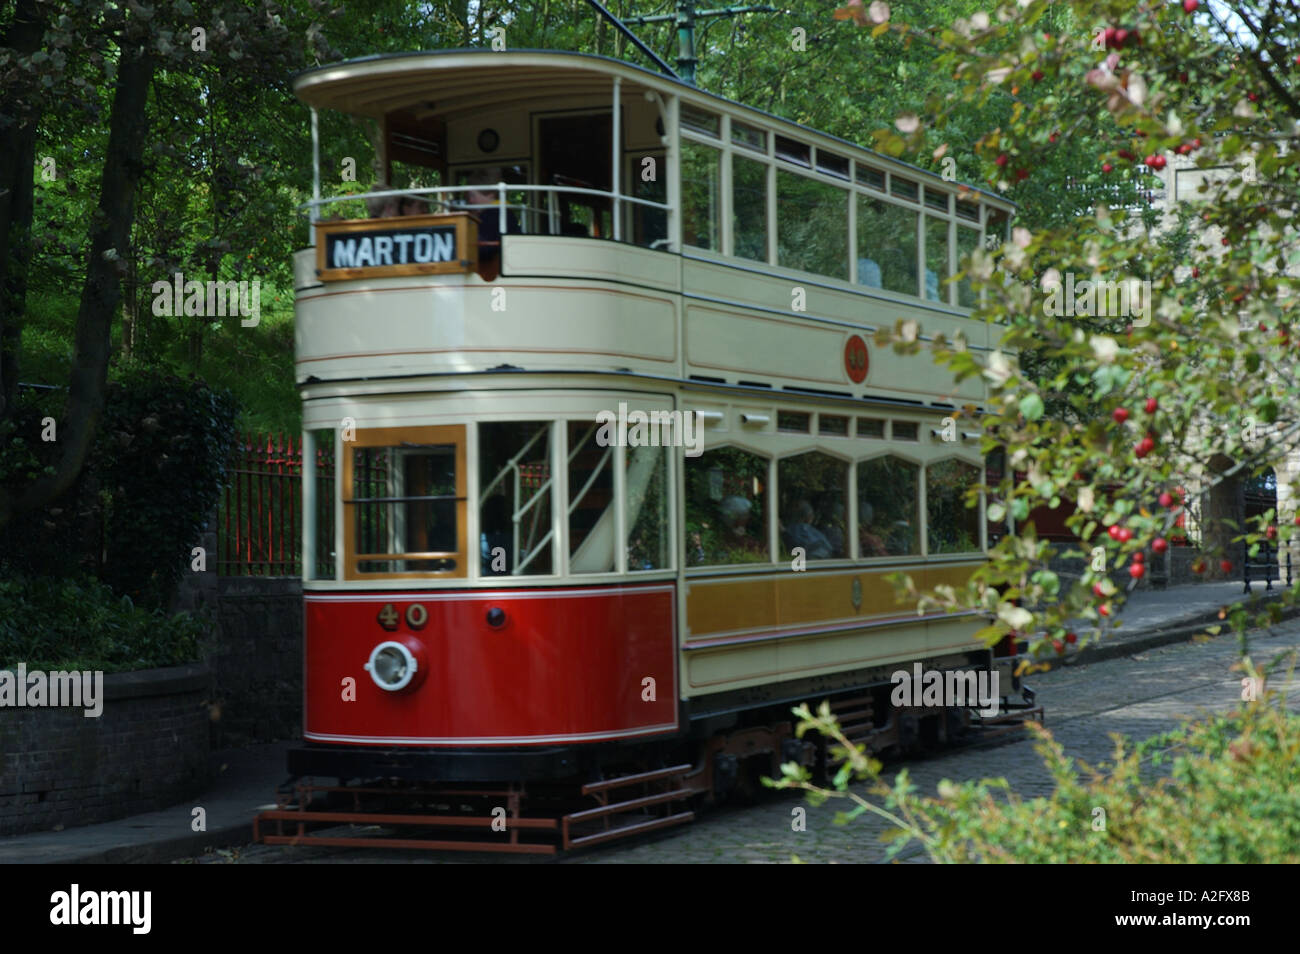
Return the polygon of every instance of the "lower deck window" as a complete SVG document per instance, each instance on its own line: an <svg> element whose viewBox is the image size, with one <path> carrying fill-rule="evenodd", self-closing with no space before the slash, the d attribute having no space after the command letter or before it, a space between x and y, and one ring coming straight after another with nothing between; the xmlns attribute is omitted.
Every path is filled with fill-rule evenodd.
<svg viewBox="0 0 1300 954"><path fill-rule="evenodd" d="M371 574L403 575L432 573L461 576L465 574L465 480L463 427L359 430L355 441L344 442L344 461L346 577L354 579Z"/></svg>
<svg viewBox="0 0 1300 954"><path fill-rule="evenodd" d="M479 424L478 437L479 477L480 573L485 576L514 575L546 575L554 572L553 482L551 471L551 424L547 422L494 422Z"/></svg>

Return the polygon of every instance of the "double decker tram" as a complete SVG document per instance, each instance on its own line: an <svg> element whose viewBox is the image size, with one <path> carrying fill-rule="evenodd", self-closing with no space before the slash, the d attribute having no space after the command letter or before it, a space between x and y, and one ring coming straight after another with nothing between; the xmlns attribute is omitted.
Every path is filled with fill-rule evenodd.
<svg viewBox="0 0 1300 954"><path fill-rule="evenodd" d="M1011 203L622 61L568 53L459 51L373 57L310 70L296 78L295 93L313 109L374 121L377 185L363 195L313 199L314 246L295 254L296 364L304 417L304 492L305 742L288 757L295 794L259 820L259 838L273 842L365 844L367 838L313 835L313 826L358 820L407 836L385 844L548 852L687 821L699 805L817 751L792 735L791 705L829 699L851 738L896 751L963 731L980 721L971 709L890 709L890 674L901 669L990 669L994 656L973 638L979 618L924 614L896 602L886 574L906 569L921 587L962 583L983 558L989 527L962 499L984 468L978 436L943 420L986 399L980 379L955 384L929 357L871 350L871 332L901 318L985 352L997 331L967 317L975 293L955 277L962 256L1008 229Z"/></svg>

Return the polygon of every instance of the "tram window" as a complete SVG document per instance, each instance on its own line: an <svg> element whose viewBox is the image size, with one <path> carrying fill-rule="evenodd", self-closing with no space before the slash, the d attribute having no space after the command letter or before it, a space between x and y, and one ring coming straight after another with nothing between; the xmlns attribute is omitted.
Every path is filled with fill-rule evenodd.
<svg viewBox="0 0 1300 954"><path fill-rule="evenodd" d="M980 471L978 467L953 459L930 463L926 468L927 522L927 541L930 554L977 552L980 548L979 527L979 508L966 506L966 492L979 485Z"/></svg>
<svg viewBox="0 0 1300 954"><path fill-rule="evenodd" d="M969 269L969 257L979 246L979 230L958 225L956 230L957 242L958 267L964 272ZM978 296L968 276L964 276L957 284L958 302L959 307L972 308L977 304Z"/></svg>
<svg viewBox="0 0 1300 954"><path fill-rule="evenodd" d="M858 183L881 192L885 192L885 177L883 172L875 168L856 163L856 179Z"/></svg>
<svg viewBox="0 0 1300 954"><path fill-rule="evenodd" d="M849 162L848 158L824 151L819 147L816 152L816 165L818 170L829 175L844 179L849 179Z"/></svg>
<svg viewBox="0 0 1300 954"><path fill-rule="evenodd" d="M680 122L682 126L691 130L704 133L714 138L720 138L720 117L716 114L710 113L687 104L681 104Z"/></svg>
<svg viewBox="0 0 1300 954"><path fill-rule="evenodd" d="M926 216L925 255L925 299L944 302L948 301L948 290L944 283L949 277L948 238L948 221L930 216Z"/></svg>
<svg viewBox="0 0 1300 954"><path fill-rule="evenodd" d="M846 462L816 451L778 460L778 488L781 500L780 515L780 537L787 555L797 547L802 549L808 560L841 558L848 555L847 499L849 466Z"/></svg>
<svg viewBox="0 0 1300 954"><path fill-rule="evenodd" d="M600 425L592 421L572 421L567 423L568 441L568 509L570 570L574 573L612 572L615 568L615 541L616 537L613 476L614 446L600 446L597 440Z"/></svg>
<svg viewBox="0 0 1300 954"><path fill-rule="evenodd" d="M353 553L359 573L452 572L458 568L457 444L414 445L353 448L351 498L344 502L352 508Z"/></svg>
<svg viewBox="0 0 1300 954"><path fill-rule="evenodd" d="M919 193L919 186L917 182L891 174L890 179L890 194L914 202L918 201Z"/></svg>
<svg viewBox="0 0 1300 954"><path fill-rule="evenodd" d="M819 428L819 433L823 435L848 437L849 418L846 416L819 414L818 420Z"/></svg>
<svg viewBox="0 0 1300 954"><path fill-rule="evenodd" d="M914 296L918 294L917 251L917 212L893 204L859 195L857 202L858 283Z"/></svg>
<svg viewBox="0 0 1300 954"><path fill-rule="evenodd" d="M768 165L733 154L732 159L733 203L733 228L734 254L739 257L766 262L768 258L767 217L767 185Z"/></svg>
<svg viewBox="0 0 1300 954"><path fill-rule="evenodd" d="M794 433L809 433L811 429L811 417L810 413L787 411L778 411L777 427L778 431Z"/></svg>
<svg viewBox="0 0 1300 954"><path fill-rule="evenodd" d="M1008 236L1007 232L1009 219L1006 211L990 208L987 211L984 230L985 240L985 247L991 249L997 249L1007 240Z"/></svg>
<svg viewBox="0 0 1300 954"><path fill-rule="evenodd" d="M917 422L909 421L895 420L892 424L892 436L894 440L905 441L919 441L919 426Z"/></svg>
<svg viewBox="0 0 1300 954"><path fill-rule="evenodd" d="M706 451L698 457L685 459L685 532L686 564L690 566L728 565L770 562L768 535L769 494L767 488L768 462L766 458L732 447L722 447Z"/></svg>
<svg viewBox="0 0 1300 954"><path fill-rule="evenodd" d="M766 132L762 130L734 120L731 124L731 132L733 143L761 152L766 152Z"/></svg>
<svg viewBox="0 0 1300 954"><path fill-rule="evenodd" d="M811 157L811 147L806 144L781 136L777 135L774 140L776 156L788 162L808 168L812 168Z"/></svg>
<svg viewBox="0 0 1300 954"><path fill-rule="evenodd" d="M632 183L632 195L638 198L665 204L667 200L666 188L665 153L630 156L627 181ZM631 218L630 234L632 242L640 246L662 248L668 238L666 210L653 208L634 203L625 203Z"/></svg>
<svg viewBox="0 0 1300 954"><path fill-rule="evenodd" d="M783 267L844 279L848 278L847 221L847 190L779 169L777 179L777 218L778 264Z"/></svg>
<svg viewBox="0 0 1300 954"><path fill-rule="evenodd" d="M980 207L978 203L972 200L969 195L964 197L959 195L955 204L956 213L958 217L975 223L979 222Z"/></svg>
<svg viewBox="0 0 1300 954"><path fill-rule="evenodd" d="M949 193L935 189L930 186L925 186L925 204L929 208L945 214L949 212Z"/></svg>
<svg viewBox="0 0 1300 954"><path fill-rule="evenodd" d="M550 464L550 425L546 422L494 422L479 424L479 472L480 572L484 575L546 575L553 573L553 487Z"/></svg>
<svg viewBox="0 0 1300 954"><path fill-rule="evenodd" d="M719 151L707 146L683 140L681 176L683 244L719 252L720 190Z"/></svg>
<svg viewBox="0 0 1300 954"><path fill-rule="evenodd" d="M857 465L858 527L860 554L863 558L902 555L919 553L918 526L919 466L896 457L888 456L861 462Z"/></svg>
<svg viewBox="0 0 1300 954"><path fill-rule="evenodd" d="M627 546L627 570L631 572L671 568L666 447L640 446L627 448L625 470L626 526L628 535Z"/></svg>
<svg viewBox="0 0 1300 954"><path fill-rule="evenodd" d="M861 438L868 438L883 439L885 435L885 421L882 419L863 417L857 417L857 436Z"/></svg>
<svg viewBox="0 0 1300 954"><path fill-rule="evenodd" d="M315 513L306 518L314 519L316 544L316 551L309 565L310 579L335 579L335 502L336 498L335 433L331 428L313 431L315 447L315 467L303 467L304 477L315 481Z"/></svg>

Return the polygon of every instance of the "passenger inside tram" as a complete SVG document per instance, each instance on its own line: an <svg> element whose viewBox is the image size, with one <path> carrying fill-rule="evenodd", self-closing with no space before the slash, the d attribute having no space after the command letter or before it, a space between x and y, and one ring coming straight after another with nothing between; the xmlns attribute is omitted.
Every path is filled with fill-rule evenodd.
<svg viewBox="0 0 1300 954"><path fill-rule="evenodd" d="M826 559L835 555L833 547L825 535L813 525L814 509L807 499L800 499L790 509L783 521L783 541L787 549L802 548L807 559Z"/></svg>

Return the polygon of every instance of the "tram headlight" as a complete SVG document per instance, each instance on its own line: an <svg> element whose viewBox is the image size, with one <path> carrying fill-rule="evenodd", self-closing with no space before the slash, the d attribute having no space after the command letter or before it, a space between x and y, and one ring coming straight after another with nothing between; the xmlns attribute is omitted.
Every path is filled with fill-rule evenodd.
<svg viewBox="0 0 1300 954"><path fill-rule="evenodd" d="M407 688L416 677L420 667L415 656L407 646L402 643L394 641L384 641L375 646L365 667L375 684L385 691L395 692Z"/></svg>

